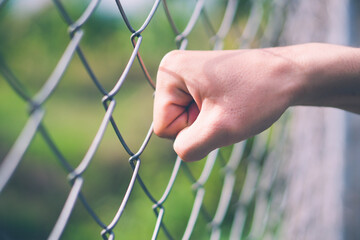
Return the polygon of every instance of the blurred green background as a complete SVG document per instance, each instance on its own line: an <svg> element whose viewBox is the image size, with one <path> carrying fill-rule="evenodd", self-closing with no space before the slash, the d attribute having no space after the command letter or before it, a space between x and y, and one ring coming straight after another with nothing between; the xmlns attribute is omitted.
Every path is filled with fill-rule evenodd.
<svg viewBox="0 0 360 240"><path fill-rule="evenodd" d="M36 135L17 170L0 196L0 239L43 239L47 238L59 215L70 190L70 185L67 180L67 173L44 141L40 134ZM21 8L21 1L10 1L0 9L0 55L32 96L39 91L53 70L69 42L67 27L56 8L50 1L30 13ZM45 114L44 123L55 143L73 167L77 166L84 156L97 131L105 112L101 102L102 95L91 81L78 56L75 54L59 85L48 101L44 104ZM83 192L91 206L105 224L110 223L120 205L131 177L132 170L128 162L128 156L118 140L110 124L99 148L90 165L84 174ZM90 65L100 82L108 91L115 85L126 65L133 49L130 40L130 33L119 14L99 8L90 18L83 28L85 34L80 45ZM136 60L123 86L115 98L117 104L113 115L126 142L135 153L141 145L152 121L152 102L153 90L147 82ZM160 198L168 182L176 157L170 140L160 139L154 135L141 158L140 174L150 191L156 199ZM137 183L124 213L114 231L117 239L150 239L156 222L156 217L152 210L152 204ZM0 159L3 159L20 133L28 118L28 106L10 87L0 74ZM176 48L175 35L172 31L161 5L143 35L143 42L140 48L140 53L153 79L156 79L157 66L166 53ZM179 239L182 235L187 223L194 199L190 181L181 169L172 192L164 205L165 209L164 222L175 239ZM90 216L78 200L76 205L61 239L99 239L101 229ZM212 216L215 212L222 183L222 174L220 170L229 154L229 148L221 150L220 157L224 160L217 162L206 186L207 190L204 202ZM195 1L169 1L169 7L177 26L180 30L184 29L195 5ZM188 49L211 49L212 43L204 26L200 20L190 35ZM250 6L249 1L243 1L238 10L237 23L225 40L225 48L235 48L241 29L241 23L245 22ZM219 27L227 1L207 1L207 8L215 29ZM135 29L142 25L152 4L145 4L131 10L128 16ZM69 1L62 1L73 19L79 18L90 1ZM205 218L200 215L192 239L207 239L209 235ZM194 175L198 177L205 161L188 164ZM232 218L231 214L225 219L223 236L226 240ZM240 168L238 174L238 181L242 182L244 171ZM164 233L160 231L159 239L164 239ZM238 194L234 194L232 202L235 203ZM114 2L108 9L117 8Z"/></svg>

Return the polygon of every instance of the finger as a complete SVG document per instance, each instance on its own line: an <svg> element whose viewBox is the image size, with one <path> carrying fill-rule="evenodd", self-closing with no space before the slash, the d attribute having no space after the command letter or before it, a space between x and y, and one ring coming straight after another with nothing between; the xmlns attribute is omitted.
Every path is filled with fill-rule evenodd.
<svg viewBox="0 0 360 240"><path fill-rule="evenodd" d="M203 158L211 151L220 146L226 137L219 123L214 113L210 111L202 110L199 114L195 121L189 126L181 130L178 134L175 140L174 145L174 149L181 159L185 161L194 161L199 160Z"/></svg>
<svg viewBox="0 0 360 240"><path fill-rule="evenodd" d="M158 135L162 137L174 138L180 130L189 125L189 121L193 122L197 115L198 109L191 96L187 91L186 87L181 77L177 74L163 68L159 68L154 104L154 113L153 117L154 121L154 132Z"/></svg>
<svg viewBox="0 0 360 240"><path fill-rule="evenodd" d="M198 116L200 111L199 108L195 102L194 100L193 102L191 102L187 109L188 118L187 121L187 126L188 126L192 125L195 120L196 120Z"/></svg>

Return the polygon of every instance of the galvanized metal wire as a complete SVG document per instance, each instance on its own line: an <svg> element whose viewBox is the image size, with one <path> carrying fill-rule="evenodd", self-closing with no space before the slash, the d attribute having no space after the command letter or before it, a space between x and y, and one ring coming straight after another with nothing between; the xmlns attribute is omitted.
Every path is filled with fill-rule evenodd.
<svg viewBox="0 0 360 240"><path fill-rule="evenodd" d="M76 20L72 19L66 8L60 0L53 0L53 5L59 13L67 27L70 40L56 66L39 91L32 96L7 63L6 59L0 56L0 72L2 76L15 93L29 105L28 120L19 136L2 161L0 167L0 194L11 179L36 134L40 135L50 150L68 173L68 180L71 187L61 212L49 235L48 239L60 239L67 225L78 199L96 224L102 229L101 233L102 239L115 239L114 230L122 217L134 188L141 188L145 195L152 203L156 221L151 239L157 239L161 230L168 239L190 239L198 221L201 217L208 223L207 236L211 239L222 239L222 228L226 218L233 217L229 239L257 239L266 237L275 238L282 219L283 209L284 189L281 179L281 162L276 159L279 149L270 147L275 140L281 145L285 140L286 133L280 129L271 130L253 140L245 141L234 145L228 159L223 158L221 150L217 149L210 153L198 178L190 164L186 164L178 157L174 162L170 177L160 198L156 198L149 189L149 183L143 180L140 173L142 155L151 140L153 129L152 123L148 127L148 131L139 149L132 149L122 135L114 115L117 102L116 97L126 81L136 59L150 88L155 88L154 82L141 56L140 45L147 39L141 35L148 28L157 12L164 11L174 35L174 39L178 49L187 50L190 36L202 20L205 28L210 29L208 38L213 50L224 49L227 38L234 37L232 32L243 32L237 36L238 47L245 48L256 47L255 40L264 45L274 45L281 31L281 25L285 18L282 12L288 1L280 0L272 2L271 14L264 15L264 6L268 1L251 1L250 13L245 25L236 20L237 14L244 5L240 0L219 1L223 7L223 17L217 29L205 0L194 0L194 6L184 29L179 29L171 12L177 10L172 8L168 0L155 0L143 23L137 30L132 24L120 0L115 0L122 20L126 25L133 49L130 56L125 67L110 91L106 89L96 75L80 45L84 34L83 28L101 3L101 0L91 0L82 14ZM45 103L55 92L75 54L79 57L83 67L102 96L102 101L105 113L96 133L83 158L76 167L72 167L65 155L55 143L43 121L47 109ZM84 181L83 175L93 160L97 150L102 141L107 128L111 128L115 133L119 143L129 156L129 161L132 171L130 181L121 184L128 186L111 221L106 224L102 219L101 213L97 213L82 192ZM165 221L165 204L168 198L176 188L176 179L180 171L184 172L192 184L188 194L194 193L193 206L182 235L176 237L167 226L169 220ZM219 192L219 200L213 215L203 202L208 189L206 185L215 165L219 160L222 165L219 181L223 182ZM245 175L244 180L239 179L238 172L242 168ZM5 6L8 1L0 1L0 8ZM273 130L281 133L271 134ZM250 226L245 233L245 226ZM163 4L163 10L158 7ZM171 35L162 37L171 38Z"/></svg>

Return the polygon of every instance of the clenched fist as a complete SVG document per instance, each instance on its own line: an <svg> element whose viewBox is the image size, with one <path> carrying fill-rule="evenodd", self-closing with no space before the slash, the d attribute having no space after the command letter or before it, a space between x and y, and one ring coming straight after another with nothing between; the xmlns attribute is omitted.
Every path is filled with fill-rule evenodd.
<svg viewBox="0 0 360 240"><path fill-rule="evenodd" d="M249 50L213 51L173 51L167 54L160 63L157 77L154 107L154 132L161 137L175 138L174 149L181 158L186 161L198 160L204 157L213 149L243 140L259 133L271 126L289 106L298 105L331 106L360 112L360 59L359 50L352 48L323 44L307 44L287 47ZM355 95L348 96L347 92L350 88L355 91Z"/></svg>

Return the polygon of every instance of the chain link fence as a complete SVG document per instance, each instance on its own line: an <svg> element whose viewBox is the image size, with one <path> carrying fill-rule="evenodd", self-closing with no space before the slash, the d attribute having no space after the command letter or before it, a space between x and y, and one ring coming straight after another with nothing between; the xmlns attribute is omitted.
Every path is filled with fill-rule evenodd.
<svg viewBox="0 0 360 240"><path fill-rule="evenodd" d="M26 66L18 66L10 60L5 43L0 46L0 87L14 95L2 97L1 116L9 116L20 110L13 107L11 99L22 100L28 107L26 121L17 137L8 133L13 127L11 118L5 117L1 122L3 135L1 139L0 192L1 216L0 239L25 238L31 230L31 226L24 226L21 219L27 214L18 206L10 207L20 203L28 209L34 208L26 194L37 195L36 191L29 190L20 201L12 202L12 196L27 179L33 179L47 171L51 165L50 175L54 173L62 182L68 181L70 188L60 187L66 190L66 198L61 198L61 206L53 209L56 219L46 222L52 229L44 228L35 237L83 239L70 230L90 221L88 232L97 231L103 239L116 239L143 238L136 235L148 227L153 232L144 238L162 239L278 239L282 226L286 193L281 157L287 138L286 116L276 125L259 136L223 149L217 149L199 163L184 163L171 152L171 143L163 143L152 134L151 106L138 104L136 110L122 95L127 95L126 91L139 91L140 96L129 99L142 102L141 98L151 99L155 89L155 72L153 66L159 63L143 53L141 47L149 41L156 42L147 49L160 49L165 41L174 42L174 49L193 49L199 46L204 49L251 48L277 45L286 17L287 0L219 1L177 1L155 0L145 14L140 2L131 12L120 0L115 0L112 7L117 7L117 13L113 17L122 28L115 24L105 28L114 33L120 32L131 40L127 43L119 41L110 47L109 54L121 45L128 44L128 51L119 56L121 71L106 83L96 71L97 66L89 61L98 45L93 42L91 48L81 46L87 35L87 27L94 25L98 28L97 37L102 41L101 29L107 27L96 22L101 6L106 3L99 0L83 1L81 13L72 11L70 1L53 0L44 4L54 17L62 22L63 28L49 30L50 34L54 33L70 37L64 48L55 50L62 53L51 73L42 84L27 82L34 78L21 72ZM83 70L87 80L84 85L93 87L91 97L101 101L104 111L102 119L97 122L97 132L91 136L85 154L76 161L66 156L80 156L82 147L73 155L66 153L65 143L58 141L52 132L65 132L67 144L83 146L78 140L78 133L71 134L72 128L80 128L87 123L71 120L71 125L55 126L51 121L64 115L71 119L71 107L84 97L76 91L65 92L62 83L71 80L70 86L77 81L76 76L71 78L72 67ZM17 1L0 1L1 36L5 36L16 44L23 39L11 39L17 36L15 27L7 28L8 18ZM92 187L87 182L101 182L106 173L118 170L117 182L113 181L101 189L100 200L95 201L91 193ZM34 166L37 158L42 151L50 152L53 162L39 163L45 167L32 171L20 166ZM127 155L117 152L113 156L97 154L98 149L105 148L109 143L110 148L123 149ZM49 103L57 94L69 106L55 108ZM159 24L166 25L166 32L155 36L146 34ZM30 153L34 141L41 141L39 153ZM122 112L124 108L135 118L124 122ZM153 153L150 159L146 154L152 148L172 153ZM29 31L37 31L37 20L28 23ZM35 221L42 210L38 207L29 221ZM37 54L42 55L40 51L27 57L32 61L37 61ZM133 208L141 209L141 215L131 215ZM117 189L114 200L106 201L108 195L112 194ZM72 216L85 209L84 218ZM144 86L146 81L146 89L126 86L130 84ZM94 112L85 117L97 118L99 111ZM140 134L135 129L145 127L148 131ZM140 117L134 113L143 111L148 115ZM156 175L162 175L161 185L155 179ZM26 9L22 11L12 18L20 18ZM144 216L153 211L152 220ZM109 164L105 158L117 159ZM128 140L126 136L131 139L133 135L138 135L135 140ZM132 74L141 79L134 82ZM72 101L64 100L70 93ZM53 206L51 200L42 204ZM56 161L62 166L65 172L60 170ZM53 194L45 189L42 194ZM20 128L16 127L11 133L16 133ZM138 199L147 199L145 205ZM21 126L14 119L14 126ZM51 181L45 177L41 182ZM129 236L123 232L133 232ZM131 167L126 169L125 162ZM23 174L30 176L23 179ZM38 71L43 71L40 65Z"/></svg>

